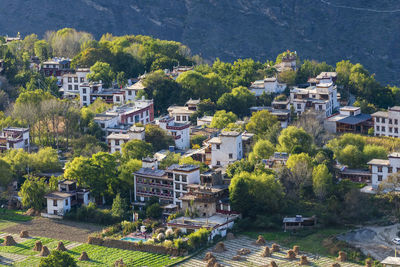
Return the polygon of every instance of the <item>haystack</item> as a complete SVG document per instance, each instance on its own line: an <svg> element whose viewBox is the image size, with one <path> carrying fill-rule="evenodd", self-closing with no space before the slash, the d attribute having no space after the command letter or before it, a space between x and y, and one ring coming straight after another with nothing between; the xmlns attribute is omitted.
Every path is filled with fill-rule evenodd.
<svg viewBox="0 0 400 267"><path fill-rule="evenodd" d="M226 238L227 242L228 240L232 240L236 238L235 237L234 234L230 232L230 233L227 234Z"/></svg>
<svg viewBox="0 0 400 267"><path fill-rule="evenodd" d="M271 261L269 265L271 267L278 267L277 263L275 261Z"/></svg>
<svg viewBox="0 0 400 267"><path fill-rule="evenodd" d="M46 257L50 254L50 252L48 248L46 247L48 246L43 246L41 252L40 251L39 256Z"/></svg>
<svg viewBox="0 0 400 267"><path fill-rule="evenodd" d="M215 258L211 258L210 261L209 259L206 265L206 267L214 267L217 262Z"/></svg>
<svg viewBox="0 0 400 267"><path fill-rule="evenodd" d="M78 259L80 261L89 261L90 260L87 253L84 251L83 251Z"/></svg>
<svg viewBox="0 0 400 267"><path fill-rule="evenodd" d="M20 238L29 238L29 236L28 231L24 230L20 232Z"/></svg>
<svg viewBox="0 0 400 267"><path fill-rule="evenodd" d="M127 265L124 263L122 258L120 259L116 261L115 260L114 266L117 267L122 267Z"/></svg>
<svg viewBox="0 0 400 267"><path fill-rule="evenodd" d="M203 261L208 261L213 258L215 258L215 257L211 252L207 252L204 258L203 257Z"/></svg>
<svg viewBox="0 0 400 267"><path fill-rule="evenodd" d="M271 257L271 252L269 247L267 245L264 249L262 256L263 257Z"/></svg>
<svg viewBox="0 0 400 267"><path fill-rule="evenodd" d="M297 256L298 255L300 254L300 250L299 246L295 245L294 247L293 245L293 250Z"/></svg>
<svg viewBox="0 0 400 267"><path fill-rule="evenodd" d="M222 242L218 242L214 249L213 250L214 252L219 253L223 252L227 250L225 247L224 243Z"/></svg>
<svg viewBox="0 0 400 267"><path fill-rule="evenodd" d="M279 245L274 243L272 246L272 252L279 252L280 250L280 249Z"/></svg>
<svg viewBox="0 0 400 267"><path fill-rule="evenodd" d="M13 246L17 244L14 239L11 235L9 235L5 237L3 245L6 246Z"/></svg>
<svg viewBox="0 0 400 267"><path fill-rule="evenodd" d="M296 259L296 255L294 251L293 250L289 250L287 253L287 254L286 258L290 260L294 260Z"/></svg>
<svg viewBox="0 0 400 267"><path fill-rule="evenodd" d="M340 267L342 266L338 263L334 263L330 266L333 267Z"/></svg>
<svg viewBox="0 0 400 267"><path fill-rule="evenodd" d="M266 243L266 242L263 236L259 235L255 243L257 245L265 245Z"/></svg>
<svg viewBox="0 0 400 267"><path fill-rule="evenodd" d="M339 251L339 255L337 259L337 260L341 262L345 262L347 259L347 254L345 252L341 251Z"/></svg>
<svg viewBox="0 0 400 267"><path fill-rule="evenodd" d="M59 241L61 242L58 242L58 244L56 250L63 251L67 251L67 250L64 245L63 242Z"/></svg>
<svg viewBox="0 0 400 267"><path fill-rule="evenodd" d="M307 257L303 255L303 256L300 257L300 263L298 264L303 265L309 265L310 263L307 258Z"/></svg>
<svg viewBox="0 0 400 267"><path fill-rule="evenodd" d="M41 240L37 241L36 240L35 245L33 249L35 251L41 251L43 246L41 241L39 241Z"/></svg>
<svg viewBox="0 0 400 267"><path fill-rule="evenodd" d="M365 262L365 267L372 267L372 265L373 261L371 259L367 259Z"/></svg>
<svg viewBox="0 0 400 267"><path fill-rule="evenodd" d="M242 248L238 250L237 253L239 255L247 255L251 253L251 250L246 248Z"/></svg>
<svg viewBox="0 0 400 267"><path fill-rule="evenodd" d="M240 261L245 259L239 255L236 255L232 257L232 260L236 261Z"/></svg>

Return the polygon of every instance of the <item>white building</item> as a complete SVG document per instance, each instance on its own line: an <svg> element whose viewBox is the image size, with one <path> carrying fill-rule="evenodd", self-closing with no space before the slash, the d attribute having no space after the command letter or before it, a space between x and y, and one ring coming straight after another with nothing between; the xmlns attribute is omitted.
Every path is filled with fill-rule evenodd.
<svg viewBox="0 0 400 267"><path fill-rule="evenodd" d="M143 127L132 126L127 132L128 133L111 133L111 134L107 136L107 141L110 151L110 153L113 153L117 151L121 151L123 144L135 139L138 140L144 140L145 136L145 128Z"/></svg>
<svg viewBox="0 0 400 267"><path fill-rule="evenodd" d="M213 117L214 116L204 116L201 118L197 118L197 126L207 125L211 125L211 124Z"/></svg>
<svg viewBox="0 0 400 267"><path fill-rule="evenodd" d="M22 149L29 150L30 145L30 141L29 128L7 127L1 131L0 136L0 152L11 149Z"/></svg>
<svg viewBox="0 0 400 267"><path fill-rule="evenodd" d="M339 103L337 99L337 87L331 82L329 83L320 83L315 86L311 86L307 88L293 88L290 92L290 100L291 104L294 108L295 112L299 115L308 109L312 109L316 111L324 112L326 117L331 116L335 110L339 108Z"/></svg>
<svg viewBox="0 0 400 267"><path fill-rule="evenodd" d="M209 148L208 153L211 153L211 166L214 167L221 166L225 166L235 161L242 159L243 155L242 133L238 132L230 131L232 132L222 131L218 137L211 138L207 143L209 144Z"/></svg>
<svg viewBox="0 0 400 267"><path fill-rule="evenodd" d="M175 140L175 147L182 150L186 150L190 148L190 123L186 122L187 123L181 123L175 122L174 118L173 117L165 116L167 117L161 118L158 122L159 126L173 136Z"/></svg>
<svg viewBox="0 0 400 267"><path fill-rule="evenodd" d="M253 94L257 97L261 96L264 93L269 94L273 94L282 93L285 89L287 84L283 83L279 83L276 77L272 77L270 78L264 78L264 80L258 80L252 83L249 89Z"/></svg>
<svg viewBox="0 0 400 267"><path fill-rule="evenodd" d="M172 171L173 175L173 179L174 197L173 203L181 208L182 208L182 202L179 198L189 191L187 187L189 184L200 184L200 167L193 165L172 165L167 169Z"/></svg>
<svg viewBox="0 0 400 267"><path fill-rule="evenodd" d="M77 188L76 181L68 180L63 180L58 183L58 191L56 191L46 194L45 197L47 201L47 213L41 215L48 217L57 216L62 216L69 211L70 211L73 206L80 205L87 205L92 201L89 190Z"/></svg>
<svg viewBox="0 0 400 267"><path fill-rule="evenodd" d="M399 130L400 114L400 106L396 106L389 108L387 112L381 111L376 112L371 115L374 121L374 135L377 136L382 136L395 137L399 138L400 136Z"/></svg>
<svg viewBox="0 0 400 267"><path fill-rule="evenodd" d="M79 95L80 91L80 85L84 83L88 83L88 81L86 77L87 75L90 71L90 69L86 68L79 68L81 69L77 69L75 73L68 73L63 75L61 79L62 79L62 85L60 89L60 90L63 94L63 97L75 97Z"/></svg>
<svg viewBox="0 0 400 267"><path fill-rule="evenodd" d="M139 92L144 90L145 89L145 85L144 87L142 80L139 80L139 81L131 85L129 85L122 89L123 92L124 90L125 96L125 100L126 102L130 101L134 101L138 96Z"/></svg>
<svg viewBox="0 0 400 267"><path fill-rule="evenodd" d="M377 189L380 183L383 181L387 180L388 176L394 173L400 172L400 153L392 153L388 155L388 160L378 159L373 159L367 163L370 165L371 173L372 177L371 178L372 187L373 189Z"/></svg>
<svg viewBox="0 0 400 267"><path fill-rule="evenodd" d="M197 106L200 102L200 99L196 100L189 99L185 104L185 106L178 106L174 105L169 107L168 110L169 116L174 118L176 122L181 123L191 122L190 121L190 119L191 115L197 111Z"/></svg>

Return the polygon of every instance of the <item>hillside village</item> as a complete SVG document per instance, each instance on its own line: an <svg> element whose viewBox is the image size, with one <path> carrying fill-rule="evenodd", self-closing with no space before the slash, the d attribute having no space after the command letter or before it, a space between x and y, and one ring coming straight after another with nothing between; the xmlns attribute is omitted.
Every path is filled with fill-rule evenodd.
<svg viewBox="0 0 400 267"><path fill-rule="evenodd" d="M325 266L400 266L400 259L395 254L396 245L400 244L397 227L400 213L400 132L400 88L382 85L360 64L342 60L334 66L302 58L295 52L288 50L263 63L244 58L228 64L217 59L212 63L206 62L180 43L155 39L147 36L113 36L107 33L97 42L90 34L66 28L49 34L42 41L35 35L0 38L0 152L1 219L13 225L2 228L0 256L16 266L51 266L52 257L68 257L73 267L89 260L86 266L168 266L173 264L215 266L246 266L246 261L261 262L246 255L258 253L267 266L288 266L292 264ZM35 233L35 227L28 227L23 220L47 223L57 222L80 225L100 225L102 230L84 234L79 240L69 240L67 231L58 231L60 238L53 236L51 229L33 243L28 238L28 232ZM350 238L348 233L369 227L382 227L395 232L381 241L372 241L376 249ZM111 254L111 249L122 251L117 258L105 259L93 252L98 247ZM308 248L307 239L319 234L317 248ZM202 262L197 259L198 252L215 245ZM237 255L219 254L227 250L224 244L238 249ZM249 247L236 248L235 237ZM20 253L11 247L26 246ZM64 245L54 246L58 240L66 240ZM283 246L284 255L279 256L279 245ZM133 251L142 257L127 255ZM31 253L35 248L41 257Z"/></svg>

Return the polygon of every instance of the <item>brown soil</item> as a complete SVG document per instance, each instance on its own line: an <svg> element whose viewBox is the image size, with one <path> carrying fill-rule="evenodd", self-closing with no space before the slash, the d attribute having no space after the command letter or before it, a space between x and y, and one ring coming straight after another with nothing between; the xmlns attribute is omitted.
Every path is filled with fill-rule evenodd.
<svg viewBox="0 0 400 267"><path fill-rule="evenodd" d="M82 242L83 243L87 241L88 235L94 232L100 231L103 227L98 225L82 223L75 222L62 220L55 220L41 217L37 217L30 221L21 223L4 229L2 230L3 232L14 233L18 234L24 230L28 231L31 236L36 236L47 237L62 240L66 240L78 242Z"/></svg>

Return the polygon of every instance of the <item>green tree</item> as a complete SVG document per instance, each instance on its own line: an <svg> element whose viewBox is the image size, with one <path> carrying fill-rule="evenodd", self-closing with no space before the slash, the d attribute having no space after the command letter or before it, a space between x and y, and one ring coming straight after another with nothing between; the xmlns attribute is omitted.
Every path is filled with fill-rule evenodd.
<svg viewBox="0 0 400 267"><path fill-rule="evenodd" d="M130 159L136 159L141 160L141 159L146 157L152 155L153 148L151 144L141 140L133 139L122 145L122 152L123 158L127 160Z"/></svg>
<svg viewBox="0 0 400 267"><path fill-rule="evenodd" d="M41 211L45 204L45 199L44 197L47 192L47 186L44 180L38 178L30 177L25 180L25 181L22 185L20 190L18 194L21 198L21 202L24 207L27 208L32 208L37 211Z"/></svg>
<svg viewBox="0 0 400 267"><path fill-rule="evenodd" d="M111 213L114 217L120 218L122 219L126 213L127 209L127 205L124 199L122 199L119 193L118 193L114 199L112 204Z"/></svg>
<svg viewBox="0 0 400 267"><path fill-rule="evenodd" d="M1 159L0 160L0 186L5 187L7 187L10 182L11 182L12 178L12 174L10 165L5 161Z"/></svg>
<svg viewBox="0 0 400 267"><path fill-rule="evenodd" d="M366 163L375 158L376 159L386 159L388 154L387 150L383 147L376 145L366 145L363 150L364 160L365 164Z"/></svg>
<svg viewBox="0 0 400 267"><path fill-rule="evenodd" d="M224 110L220 110L216 112L215 111L210 127L215 128L222 129L226 127L229 123L233 123L237 121L238 120L237 116L233 113L231 112L227 112Z"/></svg>
<svg viewBox="0 0 400 267"><path fill-rule="evenodd" d="M336 153L336 158L341 164L345 164L346 165L350 168L358 168L362 167L363 163L364 163L363 154L357 146L353 145L346 145L337 155Z"/></svg>
<svg viewBox="0 0 400 267"><path fill-rule="evenodd" d="M69 253L56 250L53 250L49 256L41 259L39 265L39 267L76 267L78 266L76 262L76 261Z"/></svg>
<svg viewBox="0 0 400 267"><path fill-rule="evenodd" d="M175 144L173 137L167 134L167 132L155 125L149 124L145 126L145 140L146 142L151 144L153 148L153 152L159 151L159 150L168 148L170 146Z"/></svg>
<svg viewBox="0 0 400 267"><path fill-rule="evenodd" d="M283 152L294 153L306 152L310 152L312 148L312 137L305 131L301 128L297 128L293 126L290 126L282 131L278 139L279 145L279 150Z"/></svg>
<svg viewBox="0 0 400 267"><path fill-rule="evenodd" d="M46 148L42 148L35 154L31 154L30 157L32 166L36 172L55 172L60 171L62 170L57 151L55 149L48 147L44 147Z"/></svg>
<svg viewBox="0 0 400 267"><path fill-rule="evenodd" d="M248 124L246 126L246 130L250 132L254 133L260 137L261 137L268 133L271 127L277 123L278 123L277 117L272 115L268 110L264 110L253 113Z"/></svg>
<svg viewBox="0 0 400 267"><path fill-rule="evenodd" d="M90 72L87 76L88 80L97 82L102 81L104 87L110 87L113 80L114 80L115 74L108 63L101 62L97 62L90 68Z"/></svg>
<svg viewBox="0 0 400 267"><path fill-rule="evenodd" d="M251 152L249 156L249 160L252 162L258 162L262 160L263 159L267 159L271 156L272 156L275 151L275 148L273 144L272 145L270 141L261 139L257 141L253 148L253 152Z"/></svg>
<svg viewBox="0 0 400 267"><path fill-rule="evenodd" d="M37 57L42 61L44 61L51 57L51 52L49 44L44 40L39 40L34 43L34 52Z"/></svg>
<svg viewBox="0 0 400 267"><path fill-rule="evenodd" d="M153 219L157 219L161 218L163 209L162 208L159 203L154 203L146 208L146 216Z"/></svg>
<svg viewBox="0 0 400 267"><path fill-rule="evenodd" d="M119 179L126 184L129 189L130 202L132 202L132 189L134 189L134 177L133 173L137 171L142 167L142 163L140 160L134 159L129 159L128 161L121 163L122 164L118 167L119 175Z"/></svg>
<svg viewBox="0 0 400 267"><path fill-rule="evenodd" d="M288 85L288 86L295 85L296 83L296 72L292 70L288 70L281 72L278 77L279 81Z"/></svg>
<svg viewBox="0 0 400 267"><path fill-rule="evenodd" d="M179 153L167 152L166 156L160 163L159 168L161 169L165 169L173 164L178 164L181 157L181 155Z"/></svg>
<svg viewBox="0 0 400 267"><path fill-rule="evenodd" d="M329 172L328 167L324 164L320 164L314 168L312 175L313 183L313 190L315 195L320 199L325 199L326 197L329 193L331 189L332 185L332 176Z"/></svg>
<svg viewBox="0 0 400 267"><path fill-rule="evenodd" d="M249 109L250 107L255 105L256 101L256 96L247 88L242 86L231 89L233 91L229 93L225 93L218 99L217 104L219 108L227 111L231 111L241 117L249 114L250 110Z"/></svg>
<svg viewBox="0 0 400 267"><path fill-rule="evenodd" d="M125 72L121 71L122 72L118 72L116 78L118 86L121 88L125 87L128 81L125 75Z"/></svg>

